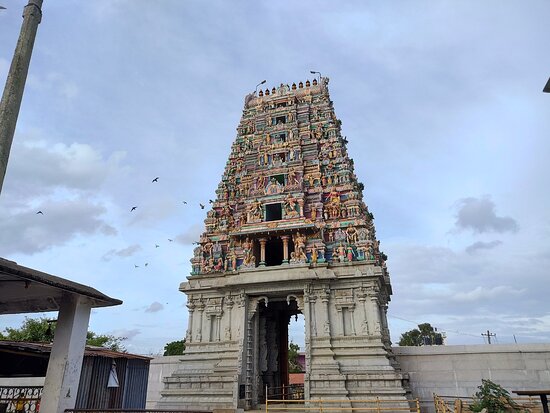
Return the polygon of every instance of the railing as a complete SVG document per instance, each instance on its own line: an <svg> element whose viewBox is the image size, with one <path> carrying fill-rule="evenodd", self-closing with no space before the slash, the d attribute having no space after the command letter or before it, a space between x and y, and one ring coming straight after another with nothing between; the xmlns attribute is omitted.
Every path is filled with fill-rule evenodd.
<svg viewBox="0 0 550 413"><path fill-rule="evenodd" d="M40 401L42 393L42 386L0 386L0 413L24 412L27 413L39 413Z"/></svg>
<svg viewBox="0 0 550 413"><path fill-rule="evenodd" d="M65 409L64 413L212 413L212 411L200 410L187 410L165 409Z"/></svg>
<svg viewBox="0 0 550 413"><path fill-rule="evenodd" d="M334 399L322 399L316 400L312 399L306 400L276 400L266 399L265 406L265 412L274 411L283 411L320 412L318 413L329 412L375 412L379 413L386 412L409 412L420 413L420 400L416 399L404 401L403 399L382 399L378 398L372 399L359 400L354 399L350 400Z"/></svg>
<svg viewBox="0 0 550 413"><path fill-rule="evenodd" d="M280 400L278 401L287 400L304 400L304 384L291 384L286 386L276 387L266 387L265 394L265 398L272 400Z"/></svg>
<svg viewBox="0 0 550 413"><path fill-rule="evenodd" d="M470 406L473 402L475 398L469 397L443 396L433 393L435 413L457 413L470 412ZM541 412L540 400L538 398L526 397L521 397L512 399L522 411L535 413L536 412Z"/></svg>

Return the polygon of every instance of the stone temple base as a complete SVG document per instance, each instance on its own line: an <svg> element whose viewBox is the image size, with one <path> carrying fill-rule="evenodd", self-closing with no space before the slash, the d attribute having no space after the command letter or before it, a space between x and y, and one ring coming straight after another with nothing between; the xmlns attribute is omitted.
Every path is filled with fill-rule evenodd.
<svg viewBox="0 0 550 413"><path fill-rule="evenodd" d="M290 315L301 313L305 319L305 339L306 369L304 390L306 399L341 400L341 407L358 407L363 405L360 400L380 398L406 401L406 391L402 384L404 378L391 352L386 316L386 310L391 288L384 269L369 262L353 262L319 266L304 265L297 267L285 266L258 268L254 271L191 277L179 288L188 295L189 325L187 333L187 347L179 369L169 377L164 378L164 387L157 408L206 410L229 409L256 409L262 405L266 387L285 385L286 369L287 326Z"/></svg>

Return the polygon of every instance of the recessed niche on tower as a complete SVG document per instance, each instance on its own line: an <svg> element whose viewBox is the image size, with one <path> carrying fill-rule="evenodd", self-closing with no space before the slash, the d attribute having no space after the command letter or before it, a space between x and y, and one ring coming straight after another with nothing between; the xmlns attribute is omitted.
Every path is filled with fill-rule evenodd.
<svg viewBox="0 0 550 413"><path fill-rule="evenodd" d="M280 203L276 203L272 204L266 204L265 209L265 221L277 221L282 219L282 204Z"/></svg>

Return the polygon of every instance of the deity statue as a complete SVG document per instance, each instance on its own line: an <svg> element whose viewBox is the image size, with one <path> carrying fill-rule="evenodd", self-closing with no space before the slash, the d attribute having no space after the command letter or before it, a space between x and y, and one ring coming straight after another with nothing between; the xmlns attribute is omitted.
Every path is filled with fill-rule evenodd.
<svg viewBox="0 0 550 413"><path fill-rule="evenodd" d="M262 213L263 211L262 204L256 199L249 205L247 210L248 214L248 222L251 222L255 220L261 220L262 218Z"/></svg>
<svg viewBox="0 0 550 413"><path fill-rule="evenodd" d="M365 255L367 251L367 248L364 246L360 246L358 247L357 248L357 260L361 261L365 260Z"/></svg>
<svg viewBox="0 0 550 413"><path fill-rule="evenodd" d="M299 215L297 211L296 210L297 201L293 196L289 194L286 199L284 204L285 214L285 218L293 218L298 216Z"/></svg>
<svg viewBox="0 0 550 413"><path fill-rule="evenodd" d="M343 206L340 210L340 214L342 218L346 218L347 216L347 209L344 207Z"/></svg>
<svg viewBox="0 0 550 413"><path fill-rule="evenodd" d="M317 263L318 257L317 247L316 249L315 245L312 249L311 254L311 262L313 263Z"/></svg>
<svg viewBox="0 0 550 413"><path fill-rule="evenodd" d="M330 203L333 204L339 204L340 202L340 196L339 192L334 189L332 189L329 195Z"/></svg>
<svg viewBox="0 0 550 413"><path fill-rule="evenodd" d="M206 257L210 257L212 253L213 244L212 243L208 238L207 241L204 245L203 247L203 251Z"/></svg>
<svg viewBox="0 0 550 413"><path fill-rule="evenodd" d="M270 182L269 183L266 187L265 192L266 195L271 195L280 193L284 191L283 185L274 178L271 178Z"/></svg>
<svg viewBox="0 0 550 413"><path fill-rule="evenodd" d="M222 252L222 247L217 240L214 245L212 247L212 251L214 258L220 257Z"/></svg>
<svg viewBox="0 0 550 413"><path fill-rule="evenodd" d="M193 251L194 257L195 258L200 258L201 256L202 250L200 246L196 247L195 247Z"/></svg>
<svg viewBox="0 0 550 413"><path fill-rule="evenodd" d="M337 248L338 258L339 262L344 262L346 257L346 250L342 243L341 242Z"/></svg>
<svg viewBox="0 0 550 413"><path fill-rule="evenodd" d="M358 240L358 232L355 227L350 225L350 226L347 227L346 232L346 239L348 243L352 243L353 244L357 242Z"/></svg>
<svg viewBox="0 0 550 413"><path fill-rule="evenodd" d="M367 228L363 227L361 227L358 231L358 238L360 241L364 241L368 239L369 231Z"/></svg>
<svg viewBox="0 0 550 413"><path fill-rule="evenodd" d="M340 228L339 228L335 231L334 236L335 240L337 241L341 241L346 240L346 233Z"/></svg>
<svg viewBox="0 0 550 413"><path fill-rule="evenodd" d="M219 272L221 272L223 268L224 264L223 262L223 258L221 257L219 257L216 264L213 266L213 270Z"/></svg>
<svg viewBox="0 0 550 413"><path fill-rule="evenodd" d="M349 262L353 261L353 255L354 257L353 249L351 245L348 245L346 253L347 253L347 261Z"/></svg>
<svg viewBox="0 0 550 413"><path fill-rule="evenodd" d="M300 234L299 230L293 237L293 239L296 255L298 259L303 256L305 256L305 251L304 253L305 247L306 237Z"/></svg>
<svg viewBox="0 0 550 413"><path fill-rule="evenodd" d="M243 243L242 245L243 253L243 265L246 267L251 267L255 266L255 258L252 252L253 244L251 240L247 237Z"/></svg>
<svg viewBox="0 0 550 413"><path fill-rule="evenodd" d="M374 248L372 244L369 244L368 249L368 258L369 260L373 260L375 259L375 255Z"/></svg>
<svg viewBox="0 0 550 413"><path fill-rule="evenodd" d="M236 271L237 269L237 257L234 251L235 250L232 250L230 258L231 258L231 267L232 271Z"/></svg>
<svg viewBox="0 0 550 413"><path fill-rule="evenodd" d="M311 212L310 217L311 221L315 221L317 217L317 209L314 205L311 209Z"/></svg>

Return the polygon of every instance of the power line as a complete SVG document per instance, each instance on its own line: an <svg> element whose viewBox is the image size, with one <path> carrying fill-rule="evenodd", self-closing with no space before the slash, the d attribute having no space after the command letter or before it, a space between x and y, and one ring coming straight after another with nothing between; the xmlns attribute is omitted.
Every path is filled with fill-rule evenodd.
<svg viewBox="0 0 550 413"><path fill-rule="evenodd" d="M437 329L434 325L434 329L439 330L446 333L448 332L456 334L461 335L469 336L478 338L479 336L476 334L458 331L459 330L453 330L437 327ZM411 323L417 325L422 324L415 321L403 318L398 316L392 315L388 315L389 318L392 318L397 319Z"/></svg>

